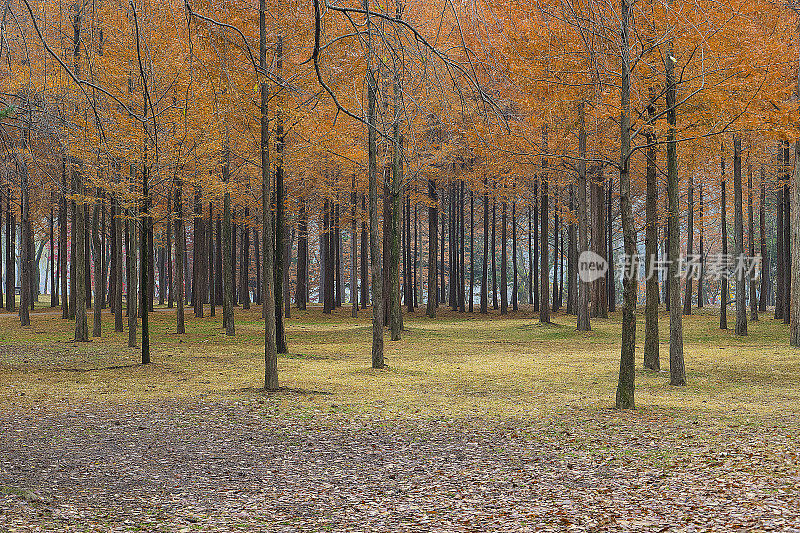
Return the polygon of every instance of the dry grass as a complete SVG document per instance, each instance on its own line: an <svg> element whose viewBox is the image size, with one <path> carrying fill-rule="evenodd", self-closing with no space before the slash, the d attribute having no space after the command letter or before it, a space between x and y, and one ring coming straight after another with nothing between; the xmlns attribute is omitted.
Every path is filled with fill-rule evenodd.
<svg viewBox="0 0 800 533"><path fill-rule="evenodd" d="M613 405L619 354L619 317L592 321L593 331L585 334L574 331L574 317L557 315L553 325L540 326L530 311L522 311L507 318L457 315L444 310L434 321L419 315L405 317L406 330L400 342L386 342L387 370L370 369L370 310L351 320L348 307L327 318L317 309L304 312L294 311L286 326L291 353L278 359L282 386L330 394L278 394L273 400L298 412L323 408L382 417L535 418L567 412L590 414ZM104 314L103 338L80 344L71 341L73 324L60 318L60 313L34 313L31 328L20 328L15 314L0 313L0 405L8 410L42 403L55 408L77 402L127 403L140 400L252 396L263 381L263 332L259 309L236 311L236 338L222 334L220 309L217 318L196 319L187 312L187 335L174 335L174 310L161 310L151 315L153 364L138 365L139 350L127 348L127 333L114 333L112 316ZM740 338L718 328L716 309L684 318L688 387L669 387L667 373L638 372L636 400L641 414L687 413L705 419L725 418L754 423L777 416L795 416L800 410L800 354L788 346L786 326L768 317L750 325L750 337ZM668 344L662 342L662 367L668 368ZM662 338L666 338L668 318L661 316ZM638 357L641 361L642 326L640 318Z"/></svg>

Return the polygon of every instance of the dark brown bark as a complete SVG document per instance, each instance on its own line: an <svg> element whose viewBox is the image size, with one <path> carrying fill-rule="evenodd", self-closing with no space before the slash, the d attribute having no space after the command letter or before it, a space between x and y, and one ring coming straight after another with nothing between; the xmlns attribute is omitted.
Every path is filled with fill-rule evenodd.
<svg viewBox="0 0 800 533"><path fill-rule="evenodd" d="M760 188L759 195L759 226L761 267L761 279L759 301L759 311L766 312L767 304L768 282L770 275L769 255L767 250L766 235L766 202L765 193L766 185L765 170L763 165L760 166L760 177L759 184Z"/></svg>
<svg viewBox="0 0 800 533"><path fill-rule="evenodd" d="M488 228L489 212L489 204L487 179L484 174L484 189L482 205L483 205L482 213L483 217L483 247L481 273L481 284L480 307L480 311L483 315L488 313L488 270L489 232Z"/></svg>
<svg viewBox="0 0 800 533"><path fill-rule="evenodd" d="M98 187L96 194L98 198L93 208L92 227L92 251L94 271L94 288L95 294L93 310L93 322L92 337L101 337L102 328L101 323L101 313L103 298L102 294L103 280L102 272L103 252L100 235L101 229L99 225L101 205L99 200L100 192Z"/></svg>
<svg viewBox="0 0 800 533"><path fill-rule="evenodd" d="M540 184L541 184L541 257L541 291L539 315L539 323L550 323L550 301L549 248L548 244L549 228L549 200L548 193L549 175L547 170L548 162L547 158L548 132L547 124L543 124L541 132L542 140L542 149L543 153L541 165L542 169Z"/></svg>
<svg viewBox="0 0 800 533"><path fill-rule="evenodd" d="M658 274L655 268L658 252L658 181L656 171L656 163L657 151L655 131L654 126L647 130L646 139L647 144L646 177L646 224L645 237L646 281L645 331L644 350L644 368L659 372L660 368L658 313L659 299L659 285ZM650 92L651 101L648 107L648 117L652 124L656 113L653 92L652 88Z"/></svg>
<svg viewBox="0 0 800 533"><path fill-rule="evenodd" d="M501 248L500 257L500 314L503 315L507 314L508 310L507 269L507 204L504 199L501 203L501 235L500 244Z"/></svg>
<svg viewBox="0 0 800 533"><path fill-rule="evenodd" d="M177 305L177 315L176 330L178 334L185 334L184 304L185 300L184 292L185 288L184 280L185 238L185 234L183 222L183 209L182 194L183 182L177 174L175 178L174 193L175 197L174 204L175 211L174 215L175 245L176 276L174 293Z"/></svg>
<svg viewBox="0 0 800 533"><path fill-rule="evenodd" d="M722 250L723 258L727 258L728 250L727 223L726 204L726 185L725 170L724 145L721 148L721 174L722 172L720 199L721 204L720 211L720 218L722 238ZM727 329L727 308L729 296L728 285L728 277L726 272L721 279L720 290L720 329Z"/></svg>
<svg viewBox="0 0 800 533"><path fill-rule="evenodd" d="M369 243L368 220L366 201L366 195L361 195L361 211L362 215L361 230L361 241L360 245L361 253L360 277L361 281L361 290L360 294L361 300L361 308L365 309L369 306L370 300L369 275Z"/></svg>
<svg viewBox="0 0 800 533"><path fill-rule="evenodd" d="M299 201L298 228L298 237L297 280L295 298L298 309L306 310L308 301L308 218L305 198L301 197ZM366 264L362 262L362 270L366 269Z"/></svg>
<svg viewBox="0 0 800 533"><path fill-rule="evenodd" d="M691 258L693 254L694 222L694 192L693 179L691 173L689 173L689 179L687 199L687 258ZM693 279L690 276L686 276L684 292L683 315L692 315L692 310Z"/></svg>
<svg viewBox="0 0 800 533"><path fill-rule="evenodd" d="M430 318L435 318L438 301L438 283L437 268L438 246L438 200L437 189L434 181L429 179L428 184L429 205L428 210L428 267L426 316Z"/></svg>
<svg viewBox="0 0 800 533"><path fill-rule="evenodd" d="M497 282L496 245L496 215L497 205L496 198L493 198L492 203L492 220L491 243L491 259L492 281L492 308L496 311L499 307L498 303Z"/></svg>
<svg viewBox="0 0 800 533"><path fill-rule="evenodd" d="M747 224L748 228L749 258L756 258L755 253L753 209L753 194L752 165L748 163L748 197L747 202L748 220ZM752 321L758 321L758 307L757 290L756 286L757 282L757 273L754 268L748 279L749 293L750 313Z"/></svg>
<svg viewBox="0 0 800 533"><path fill-rule="evenodd" d="M112 226L114 234L114 245L113 249L114 259L114 304L115 326L115 332L123 332L123 313L122 309L123 291L123 245L124 241L123 232L123 214L118 201L115 196L112 200Z"/></svg>
<svg viewBox="0 0 800 533"><path fill-rule="evenodd" d="M741 139L739 135L734 135L734 225L735 255L736 265L745 260L744 255L743 206L742 178L741 173ZM745 272L744 268L736 268L736 314L735 335L747 335L746 283Z"/></svg>

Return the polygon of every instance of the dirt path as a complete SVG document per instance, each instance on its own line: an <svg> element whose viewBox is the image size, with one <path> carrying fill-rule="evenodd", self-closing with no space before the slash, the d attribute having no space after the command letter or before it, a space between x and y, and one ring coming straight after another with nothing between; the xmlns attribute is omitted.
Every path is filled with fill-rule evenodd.
<svg viewBox="0 0 800 533"><path fill-rule="evenodd" d="M749 450L749 463L726 462L725 455L698 458L698 464L655 464L634 457L661 453L668 444L637 434L634 423L620 432L629 444L609 444L622 452L616 460L571 442L564 435L553 441L514 425L466 424L438 421L366 421L325 414L286 418L261 399L243 402L141 404L124 407L77 408L58 415L42 410L0 418L0 531L131 531L283 531L712 531L761 530L800 531L800 501L796 468L787 470L757 442ZM746 464L764 467L761 473L750 472Z"/></svg>

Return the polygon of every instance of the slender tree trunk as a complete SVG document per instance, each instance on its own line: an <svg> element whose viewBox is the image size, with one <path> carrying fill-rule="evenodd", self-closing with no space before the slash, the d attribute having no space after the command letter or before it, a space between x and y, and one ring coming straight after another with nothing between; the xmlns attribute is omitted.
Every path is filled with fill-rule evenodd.
<svg viewBox="0 0 800 533"><path fill-rule="evenodd" d="M217 273L215 267L215 258L220 253L219 249L215 249L214 228L214 214L213 203L209 200L209 215L207 223L208 240L207 238L208 254L207 262L208 268L208 299L210 307L210 316L216 317L216 300L215 289ZM171 264L170 269L171 272Z"/></svg>
<svg viewBox="0 0 800 533"><path fill-rule="evenodd" d="M496 206L497 208L496 198L493 198L492 209L491 255L492 271L492 295L493 301L492 306L495 311L499 308L498 302L497 283L496 256Z"/></svg>
<svg viewBox="0 0 800 533"><path fill-rule="evenodd" d="M699 242L700 275L697 284L697 308L704 308L704 288L705 266L704 239L704 206L702 180L698 184L699 208L699 223L700 227Z"/></svg>
<svg viewBox="0 0 800 533"><path fill-rule="evenodd" d="M357 318L358 314L358 292L357 269L357 255L358 251L357 240L357 201L355 177L355 172L352 176L351 193L351 212L350 229L351 251L350 286L351 318ZM298 269L299 267L299 255L300 253L298 244Z"/></svg>
<svg viewBox="0 0 800 533"><path fill-rule="evenodd" d="M606 274L607 303L609 312L615 312L616 306L616 288L614 276L615 271L613 249L613 237L614 235L612 223L613 219L612 215L613 181L613 175L608 176L606 207L606 222L607 250L607 259L609 267Z"/></svg>
<svg viewBox="0 0 800 533"><path fill-rule="evenodd" d="M489 235L488 225L489 217L489 203L487 181L486 175L484 175L483 212L483 248L481 274L481 288L480 311L483 314L488 314L488 267Z"/></svg>
<svg viewBox="0 0 800 533"><path fill-rule="evenodd" d="M299 201L298 228L298 240L297 279L295 299L298 309L306 310L308 301L308 222L305 197L301 197Z"/></svg>
<svg viewBox="0 0 800 533"><path fill-rule="evenodd" d="M539 247L540 242L539 219L539 198L538 187L540 180L539 176L534 176L533 195L533 258L532 262L533 266L532 270L533 292L533 309L534 313L539 312L540 308L540 289L539 284L540 280L539 273Z"/></svg>
<svg viewBox="0 0 800 533"><path fill-rule="evenodd" d="M693 179L691 173L689 173L689 179L687 201L687 258L691 259L693 255L694 219L694 192ZM687 275L685 281L685 286L683 308L683 315L692 315L692 304L691 300L693 291L693 286L692 277Z"/></svg>
<svg viewBox="0 0 800 533"><path fill-rule="evenodd" d="M184 264L185 258L185 233L183 219L183 206L182 195L183 183L180 177L176 174L175 179L174 193L175 197L174 203L175 211L174 217L175 239L176 281L176 285L174 290L177 306L177 334L185 334L185 319L184 315L185 295L185 268Z"/></svg>
<svg viewBox="0 0 800 533"><path fill-rule="evenodd" d="M368 51L367 62L367 94L368 108L367 112L368 146L369 208L369 223L370 257L372 281L373 314L372 367L378 369L385 367L384 356L383 317L383 300L382 267L378 230L378 178L377 155L377 121L376 98L377 87L372 62L372 32L368 0L364 0L364 9L367 13Z"/></svg>
<svg viewBox="0 0 800 533"><path fill-rule="evenodd" d="M550 305L549 252L548 240L549 236L549 230L548 226L549 218L548 210L549 206L548 192L549 176L547 172L548 161L546 156L548 149L548 131L547 124L542 124L542 150L545 155L543 155L541 165L542 169L541 178L541 230L540 234L542 238L541 247L541 292L539 318L540 323L550 323Z"/></svg>
<svg viewBox="0 0 800 533"><path fill-rule="evenodd" d="M578 147L579 154L577 184L578 224L578 233L577 252L579 256L579 261L584 252L588 252L588 224L587 201L586 151L585 102L580 99L578 108L579 122ZM589 315L589 292L590 286L588 282L580 280L577 288L576 323L576 331L587 331L591 330Z"/></svg>
<svg viewBox="0 0 800 533"><path fill-rule="evenodd" d="M620 168L620 201L625 254L632 259L636 253L636 232L630 196L630 186L629 167L631 150L629 145L631 140L629 111L630 103L630 86L629 29L629 7L628 0L621 0L621 69L621 111L620 115L621 145ZM634 409L635 352L637 277L629 273L623 277L624 292L622 316L622 332L619 376L616 397L616 408L621 409Z"/></svg>
<svg viewBox="0 0 800 533"><path fill-rule="evenodd" d="M744 253L743 208L742 179L741 174L741 141L740 136L734 135L734 210L735 250L737 265L742 265L745 260ZM744 268L736 268L736 318L735 335L747 335L746 283Z"/></svg>
<svg viewBox="0 0 800 533"><path fill-rule="evenodd" d="M554 196L553 200L554 204L553 221L553 272L552 303L551 312L558 312L560 303L558 296L560 292L559 283L559 265L560 261L559 246L559 235L560 221L557 207L560 201L558 197L558 187L554 191Z"/></svg>
<svg viewBox="0 0 800 533"><path fill-rule="evenodd" d="M673 73L675 64L672 41L668 45L666 76L666 99L668 128L667 135L667 178L669 213L669 255L670 261L668 270L670 299L670 385L686 385L683 347L683 330L680 300L680 284L678 266L680 226L679 183L677 149L677 143L675 139L676 111L676 84Z"/></svg>
<svg viewBox="0 0 800 533"><path fill-rule="evenodd" d="M512 228L512 268L513 272L512 293L512 311L518 311L518 275L517 252L517 235L516 212L516 201L512 201L512 212L511 216Z"/></svg>
<svg viewBox="0 0 800 533"><path fill-rule="evenodd" d="M20 179L21 202L20 209L20 248L19 252L20 262L21 285L19 315L21 326L25 327L30 326L30 309L33 301L32 294L32 272L33 268L32 259L32 238L28 170L26 162L17 155L16 160L16 169ZM24 128L21 135L23 153L27 148L26 140L29 133L29 120L27 116L24 120ZM78 336L78 327L76 324L76 340L89 340Z"/></svg>
<svg viewBox="0 0 800 533"><path fill-rule="evenodd" d="M507 314L508 310L507 263L507 203L504 198L501 204L501 237L500 242L501 246L500 279L500 311L501 315Z"/></svg>
<svg viewBox="0 0 800 533"><path fill-rule="evenodd" d="M265 390L278 390L277 343L276 333L274 273L273 257L271 250L273 239L272 233L271 190L271 183L269 153L269 134L268 111L269 92L266 79L262 77L260 81L260 143L262 192L261 205L262 245L264 262L263 275L263 298L262 302L265 325ZM259 63L262 70L267 70L267 61L266 0L259 0Z"/></svg>
<svg viewBox="0 0 800 533"><path fill-rule="evenodd" d="M370 300L369 271L370 260L369 259L369 234L367 225L368 219L368 214L366 199L366 195L362 194L361 199L361 211L362 215L361 228L361 240L360 244L361 254L360 274L361 284L361 290L360 294L361 300L361 308L366 309L369 305Z"/></svg>
<svg viewBox="0 0 800 533"><path fill-rule="evenodd" d="M654 91L651 87L650 94L651 101L648 106L648 117L651 122L651 128L647 130L646 136L647 148L646 173L646 230L645 234L646 276L645 342L644 347L644 368L656 371L660 371L658 314L659 298L659 286L658 273L655 267L658 254L658 181L656 173L656 161L657 153L655 128L652 123L655 117Z"/></svg>
<svg viewBox="0 0 800 533"><path fill-rule="evenodd" d="M167 292L167 307L171 309L174 305L175 296L173 278L173 248L172 244L173 238L173 205L171 195L168 198L168 211L169 215L166 222L166 254L167 270L166 274Z"/></svg>
<svg viewBox="0 0 800 533"><path fill-rule="evenodd" d="M475 246L474 223L474 194L472 189L470 188L469 194L470 198L470 271L469 302L469 312L474 313L474 296L475 274L475 263L474 250Z"/></svg>
<svg viewBox="0 0 800 533"><path fill-rule="evenodd" d="M61 290L62 319L69 319L68 272L67 267L68 246L67 241L67 199L68 189L66 165L66 159L62 155L61 164L62 179L61 183L62 195L59 204L59 267ZM117 245L121 247L119 240ZM7 269L7 277L9 271Z"/></svg>
<svg viewBox="0 0 800 533"><path fill-rule="evenodd" d="M428 187L429 202L428 213L428 277L427 284L428 288L426 310L426 316L430 318L435 318L439 292L438 283L437 261L438 253L438 200L436 184L433 180L428 180Z"/></svg>
<svg viewBox="0 0 800 533"><path fill-rule="evenodd" d="M97 192L98 199L95 204L93 209L92 232L92 252L94 263L94 288L95 294L93 310L93 326L92 337L101 337L101 312L103 297L101 293L103 285L102 274L102 258L103 252L101 244L100 231L99 223L101 206L99 198L100 192L98 187Z"/></svg>
<svg viewBox="0 0 800 533"><path fill-rule="evenodd" d="M722 248L723 258L727 258L728 250L727 225L726 204L726 185L724 155L724 147L721 147L721 173L722 171L720 202L721 202L720 213L721 218ZM728 286L728 275L726 271L721 279L720 306L720 329L727 329L727 307L729 295Z"/></svg>
<svg viewBox="0 0 800 533"><path fill-rule="evenodd" d="M788 255L790 260L794 262L789 268L790 280L788 289L790 302L788 315L790 319L790 346L800 346L800 139L796 139L794 145L795 166L792 173L790 193L791 197L788 203L794 206L788 209L792 218L790 224L790 243ZM798 71L797 94L800 94L800 68ZM750 293L753 294L753 288Z"/></svg>
<svg viewBox="0 0 800 533"><path fill-rule="evenodd" d="M5 308L5 302L3 282L2 283L3 277L2 273L3 271L3 265L4 259L2 255L2 250L8 248L3 246L2 245L3 228L4 218L4 197L2 180L0 180L0 309ZM59 240L59 260L58 262L60 266L60 260L62 249ZM61 219L59 214L59 225ZM8 207L10 211L10 205Z"/></svg>
<svg viewBox="0 0 800 533"><path fill-rule="evenodd" d="M230 167L230 152L227 145L224 151L224 160L222 170L223 183L226 185L223 200L223 248L222 252L223 258L223 276L222 280L223 290L223 325L226 335L235 336L235 328L233 311L234 299L233 288L234 284L233 267L233 257L231 201L231 197L229 185Z"/></svg>
<svg viewBox="0 0 800 533"><path fill-rule="evenodd" d="M89 337L86 308L87 295L86 272L85 241L86 237L85 218L85 209L81 206L76 206L75 212L75 232L73 236L75 243L75 273L76 281L75 322L75 340L87 342ZM78 195L83 193L82 177L79 171L75 170L75 191ZM23 294L27 291L23 290Z"/></svg>
<svg viewBox="0 0 800 533"><path fill-rule="evenodd" d="M531 207L529 205L527 210L528 226L528 274L527 278L528 290L528 303L532 304L534 300L533 291L533 264L534 260L532 243L533 239L533 229Z"/></svg>
<svg viewBox="0 0 800 533"><path fill-rule="evenodd" d="M240 299L243 309L250 309L251 305L250 296L250 280L249 276L250 262L250 229L245 223L240 226L242 230L241 243L240 276ZM249 220L249 208L245 206L245 213L244 211L245 220Z"/></svg>
<svg viewBox="0 0 800 533"><path fill-rule="evenodd" d="M123 313L122 309L123 289L123 244L124 240L123 233L123 214L119 202L116 197L112 199L112 226L114 233L115 246L113 251L114 255L114 300L115 332L119 333L123 332Z"/></svg>
<svg viewBox="0 0 800 533"><path fill-rule="evenodd" d="M784 295L783 302L783 318L784 324L790 324L791 308L791 266L792 262L791 245L792 240L791 233L791 213L790 186L791 176L789 170L790 163L789 144L788 140L784 142L784 167L786 170L783 188L784 208L783 240L784 252L784 274L783 279L784 287L783 291Z"/></svg>
<svg viewBox="0 0 800 533"><path fill-rule="evenodd" d="M391 209L389 283L390 339L394 341L400 340L403 326L400 296L400 282L399 278L400 262L400 228L401 206L401 185L403 178L402 156L403 152L403 139L399 132L399 115L401 111L400 100L400 85L396 77L394 85L394 110L395 116L393 124L393 149L390 191L392 205Z"/></svg>
<svg viewBox="0 0 800 533"><path fill-rule="evenodd" d="M766 183L764 167L762 163L760 169L759 214L759 228L760 244L761 268L761 277L759 305L759 311L766 313L768 289L768 282L770 275L769 255L767 251L766 234L766 216L765 183Z"/></svg>
<svg viewBox="0 0 800 533"><path fill-rule="evenodd" d="M283 117L279 106L275 120L276 142L275 191L276 204L274 225L275 229L275 251L274 270L276 338L277 353L282 354L288 353L282 309L284 296L282 288L283 284L284 269L288 268L284 262L285 232L285 199L284 176L284 130ZM283 61L283 36L279 34L276 49L276 69L279 75L282 71Z"/></svg>
<svg viewBox="0 0 800 533"><path fill-rule="evenodd" d="M54 241L55 236L54 227L54 209L51 201L49 213L49 251L50 255L49 259L50 279L50 307L54 308L58 306L57 278L55 268ZM0 287L0 307L2 307L2 290ZM2 221L2 213L1 209L2 205L0 202L0 225ZM0 279L2 279L2 268L0 264Z"/></svg>
<svg viewBox="0 0 800 533"><path fill-rule="evenodd" d="M747 201L748 219L748 232L749 254L750 259L755 261L754 223L753 218L753 194L752 171L752 164L748 162L748 197ZM751 315L751 321L758 321L758 304L756 284L757 284L757 273L755 268L749 272L748 284L749 288L749 299Z"/></svg>

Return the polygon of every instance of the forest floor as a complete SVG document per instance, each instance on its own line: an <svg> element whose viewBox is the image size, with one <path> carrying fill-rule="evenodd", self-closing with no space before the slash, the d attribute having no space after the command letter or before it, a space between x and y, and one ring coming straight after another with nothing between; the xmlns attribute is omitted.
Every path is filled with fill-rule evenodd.
<svg viewBox="0 0 800 533"><path fill-rule="evenodd" d="M444 310L436 320L406 315L402 341L386 343L387 370L370 369L370 310L351 320L348 307L327 318L317 309L294 313L286 322L290 354L279 358L281 392L263 393L263 331L259 309L236 311L236 337L226 337L220 328L221 316L197 319L187 310L187 335L174 335L174 310L151 314L153 364L138 365L139 350L127 348L127 333L114 333L112 316L104 314L103 337L81 345L71 341L74 325L45 309L33 313L31 328L21 329L14 314L0 313L0 531L800 531L800 353L789 347L786 326L768 316L751 324L748 338L719 330L716 309L684 317L687 387L670 387L668 372L637 371L636 411L612 410L619 362L619 316L593 320L591 333L576 333L573 316L555 315L554 324L541 327L528 309L505 317L464 316ZM662 367L668 368L668 343L661 343ZM640 316L637 357L641 368L642 320ZM661 316L662 338L667 339L667 317Z"/></svg>

